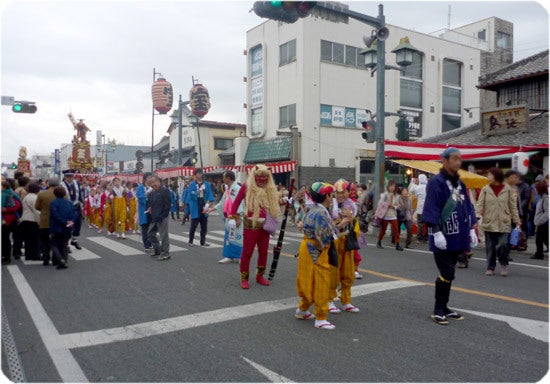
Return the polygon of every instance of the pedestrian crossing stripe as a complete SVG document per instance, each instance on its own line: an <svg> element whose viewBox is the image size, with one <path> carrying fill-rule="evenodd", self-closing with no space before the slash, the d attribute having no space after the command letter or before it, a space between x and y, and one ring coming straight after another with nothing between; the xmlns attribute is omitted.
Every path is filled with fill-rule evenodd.
<svg viewBox="0 0 550 384"><path fill-rule="evenodd" d="M84 260L95 259L101 258L102 257L98 255L89 250L89 249L84 248L80 250L74 250L69 256L78 261Z"/></svg>
<svg viewBox="0 0 550 384"><path fill-rule="evenodd" d="M142 238L141 240L141 235L127 235L127 239L133 242L137 242L143 245ZM188 249L186 248L180 247L176 245L170 244L169 247L169 251L172 252L185 251ZM140 252L143 253L144 253L144 251Z"/></svg>
<svg viewBox="0 0 550 384"><path fill-rule="evenodd" d="M207 235L207 239L210 236L211 238L216 239L223 242L224 241L224 237L217 237L210 235ZM211 233L217 234L225 236L225 232L223 231L212 231ZM270 245L276 245L278 241L272 238L270 238L270 242L269 240ZM288 244L287 242L283 241L283 245Z"/></svg>
<svg viewBox="0 0 550 384"><path fill-rule="evenodd" d="M186 236L172 234L170 233L169 235L170 239L171 239L183 242L188 242L189 238L187 232L182 233ZM222 248L223 246L224 245L215 244L211 244L209 248ZM218 240L219 242L219 238L215 237L210 236L212 235L208 235L205 237L209 240ZM223 244L223 239L221 239L221 240Z"/></svg>
<svg viewBox="0 0 550 384"><path fill-rule="evenodd" d="M125 256L129 256L134 255L143 254L143 251L138 250L134 248L124 244L119 241L114 240L104 237L88 237L88 240L96 243L115 252Z"/></svg>

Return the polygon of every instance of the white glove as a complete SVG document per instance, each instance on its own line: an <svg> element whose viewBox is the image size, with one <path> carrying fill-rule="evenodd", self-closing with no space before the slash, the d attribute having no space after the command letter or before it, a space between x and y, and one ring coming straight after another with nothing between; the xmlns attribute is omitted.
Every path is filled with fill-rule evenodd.
<svg viewBox="0 0 550 384"><path fill-rule="evenodd" d="M470 242L471 248L475 248L478 244L478 238L476 233L474 229L471 229L470 232Z"/></svg>
<svg viewBox="0 0 550 384"><path fill-rule="evenodd" d="M434 233L434 243L437 248L441 250L446 250L447 246L447 242L442 232L441 231Z"/></svg>

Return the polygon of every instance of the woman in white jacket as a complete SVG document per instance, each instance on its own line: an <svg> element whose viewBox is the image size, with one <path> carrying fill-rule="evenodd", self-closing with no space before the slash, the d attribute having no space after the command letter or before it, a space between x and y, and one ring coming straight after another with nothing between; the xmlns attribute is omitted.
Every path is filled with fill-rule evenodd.
<svg viewBox="0 0 550 384"><path fill-rule="evenodd" d="M418 181L418 185L412 182L409 187L409 192L417 197L417 202L416 209L414 215L418 216L417 217L417 225L418 229L417 236L417 240L422 243L425 243L427 240L427 235L424 234L424 224L422 220L422 215L424 207L426 196L426 190L428 179L425 174L419 174Z"/></svg>
<svg viewBox="0 0 550 384"><path fill-rule="evenodd" d="M23 209L21 220L21 232L25 246L25 260L40 260L39 224L38 224L40 217L40 212L35 208L35 204L40 187L38 183L30 183L27 188L27 193L22 203Z"/></svg>

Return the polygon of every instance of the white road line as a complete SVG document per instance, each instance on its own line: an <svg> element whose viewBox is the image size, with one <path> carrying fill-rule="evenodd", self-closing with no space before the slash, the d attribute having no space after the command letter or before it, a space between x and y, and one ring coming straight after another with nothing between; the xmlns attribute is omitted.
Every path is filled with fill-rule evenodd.
<svg viewBox="0 0 550 384"><path fill-rule="evenodd" d="M278 383L293 383L295 382L275 372L270 370L263 366L255 362L250 360L243 356L240 357L257 370L263 375L271 382Z"/></svg>
<svg viewBox="0 0 550 384"><path fill-rule="evenodd" d="M58 372L62 382L86 382L88 381L84 373L74 357L61 338L56 328L25 278L17 266L13 265L7 267L7 268L36 327L45 347L49 354Z"/></svg>
<svg viewBox="0 0 550 384"><path fill-rule="evenodd" d="M548 343L549 339L549 327L548 322L534 320L523 318L508 316L462 309L455 309L460 312L463 312L495 320L503 321L509 324L509 326L521 333L541 341Z"/></svg>
<svg viewBox="0 0 550 384"><path fill-rule="evenodd" d="M133 242L137 242L141 244L142 245L141 235L129 235L128 234L127 239ZM171 244L170 244L169 249L170 252L186 251L188 249L186 248L181 247ZM146 252L143 250L142 250L139 252L143 254ZM140 236L138 238L134 237L136 236Z"/></svg>
<svg viewBox="0 0 550 384"><path fill-rule="evenodd" d="M255 316L295 308L299 302L297 296L283 299L224 308L220 309L137 324L129 325L121 327L84 332L80 332L61 335L60 340L66 348L73 348L86 347L114 342L138 339L182 330ZM423 285L422 283L418 283L403 281L391 281L378 283L366 284L352 287L352 293L354 297L361 296L388 290Z"/></svg>
<svg viewBox="0 0 550 384"><path fill-rule="evenodd" d="M24 265L39 265L43 264L43 261L41 260L29 260L27 261L24 257L20 259Z"/></svg>
<svg viewBox="0 0 550 384"><path fill-rule="evenodd" d="M188 238L188 233L184 232L183 233L185 236L173 234L171 232L169 235L170 239L172 239L183 242L188 243L189 237ZM209 248L221 248L224 246L218 244L212 243ZM206 239L210 239L212 237L207 235ZM198 233L195 237L195 241L198 241L197 237ZM198 243L194 243L194 245L198 245ZM223 238L222 241L223 243Z"/></svg>
<svg viewBox="0 0 550 384"><path fill-rule="evenodd" d="M207 234L207 238L212 238L223 242L225 233L222 231L209 231L209 233L218 234L218 235L222 235L222 237L217 237ZM275 245L277 244L277 240L273 238L270 238L270 242L269 240L270 245ZM288 245L289 243L285 241L282 243Z"/></svg>
<svg viewBox="0 0 550 384"><path fill-rule="evenodd" d="M121 243L126 240L115 240L104 237L90 237L87 239L122 255L126 256L143 254L143 251L134 248L129 246Z"/></svg>
<svg viewBox="0 0 550 384"><path fill-rule="evenodd" d="M80 250L73 250L70 256L74 259L79 261L83 260L87 260L101 258L100 256L94 253L88 249L84 247Z"/></svg>

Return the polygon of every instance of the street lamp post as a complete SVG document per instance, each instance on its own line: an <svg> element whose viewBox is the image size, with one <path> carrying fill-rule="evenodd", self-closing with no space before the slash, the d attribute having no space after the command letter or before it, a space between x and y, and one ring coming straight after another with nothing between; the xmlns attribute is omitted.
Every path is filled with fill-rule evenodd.
<svg viewBox="0 0 550 384"><path fill-rule="evenodd" d="M198 116L192 114L189 116L189 120L194 127L196 128L198 142L199 152L200 166L202 169L203 165L202 151L201 144L200 133L199 128L199 124L200 120Z"/></svg>

